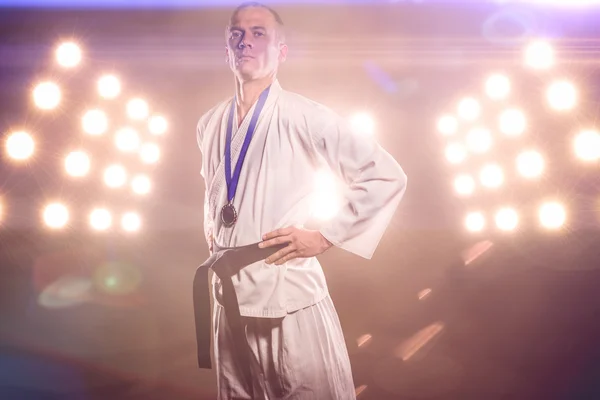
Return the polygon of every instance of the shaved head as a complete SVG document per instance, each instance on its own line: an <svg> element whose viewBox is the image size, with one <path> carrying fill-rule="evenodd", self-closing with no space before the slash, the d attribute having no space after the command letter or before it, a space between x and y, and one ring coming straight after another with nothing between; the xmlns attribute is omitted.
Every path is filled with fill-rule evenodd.
<svg viewBox="0 0 600 400"><path fill-rule="evenodd" d="M226 31L228 35L231 26L235 25L236 18L239 12L249 8L261 8L267 10L272 16L276 23L277 29L277 33L280 41L284 42L285 40L284 24L282 19L280 15L272 8L262 3L258 2L249 1L241 4L233 11L228 22Z"/></svg>

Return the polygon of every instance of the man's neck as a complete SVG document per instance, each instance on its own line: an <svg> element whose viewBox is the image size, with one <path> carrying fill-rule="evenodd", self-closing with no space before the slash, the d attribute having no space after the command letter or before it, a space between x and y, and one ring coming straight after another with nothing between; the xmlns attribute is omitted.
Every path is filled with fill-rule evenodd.
<svg viewBox="0 0 600 400"><path fill-rule="evenodd" d="M236 78L236 101L238 121L238 126L242 122L246 115L253 105L258 99L260 95L267 87L273 83L276 78L274 74L263 78L249 81L241 81Z"/></svg>

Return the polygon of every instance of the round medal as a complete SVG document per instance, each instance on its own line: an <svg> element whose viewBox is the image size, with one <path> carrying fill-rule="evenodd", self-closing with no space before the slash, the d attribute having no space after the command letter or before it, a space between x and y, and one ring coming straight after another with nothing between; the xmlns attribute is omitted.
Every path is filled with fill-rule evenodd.
<svg viewBox="0 0 600 400"><path fill-rule="evenodd" d="M222 222L225 226L230 227L234 225L237 220L237 212L232 203L226 203L228 204L224 205L221 211L221 220Z"/></svg>

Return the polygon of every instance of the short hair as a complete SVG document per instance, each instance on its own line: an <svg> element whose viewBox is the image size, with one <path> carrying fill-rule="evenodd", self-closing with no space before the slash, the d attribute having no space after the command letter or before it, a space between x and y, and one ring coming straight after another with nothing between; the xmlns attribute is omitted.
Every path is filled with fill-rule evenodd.
<svg viewBox="0 0 600 400"><path fill-rule="evenodd" d="M284 24L282 19L278 12L272 8L262 3L253 1L249 1L241 4L235 8L231 15L228 23L228 27L235 16L238 12L242 10L247 8L256 7L263 8L269 11L274 18L277 23L280 36L283 40L285 38L284 31Z"/></svg>

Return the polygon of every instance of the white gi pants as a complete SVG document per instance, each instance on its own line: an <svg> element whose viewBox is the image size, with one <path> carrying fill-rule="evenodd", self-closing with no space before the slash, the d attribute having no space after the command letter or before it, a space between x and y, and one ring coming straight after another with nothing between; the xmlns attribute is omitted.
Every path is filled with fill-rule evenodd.
<svg viewBox="0 0 600 400"><path fill-rule="evenodd" d="M245 326L251 372L252 389L245 381L240 365L242 361L237 355L223 307L216 302L213 313L215 334L214 346L218 391L218 400L352 400L356 398L349 358L339 319L330 296L315 305L293 312L282 318L259 318L241 317Z"/></svg>

